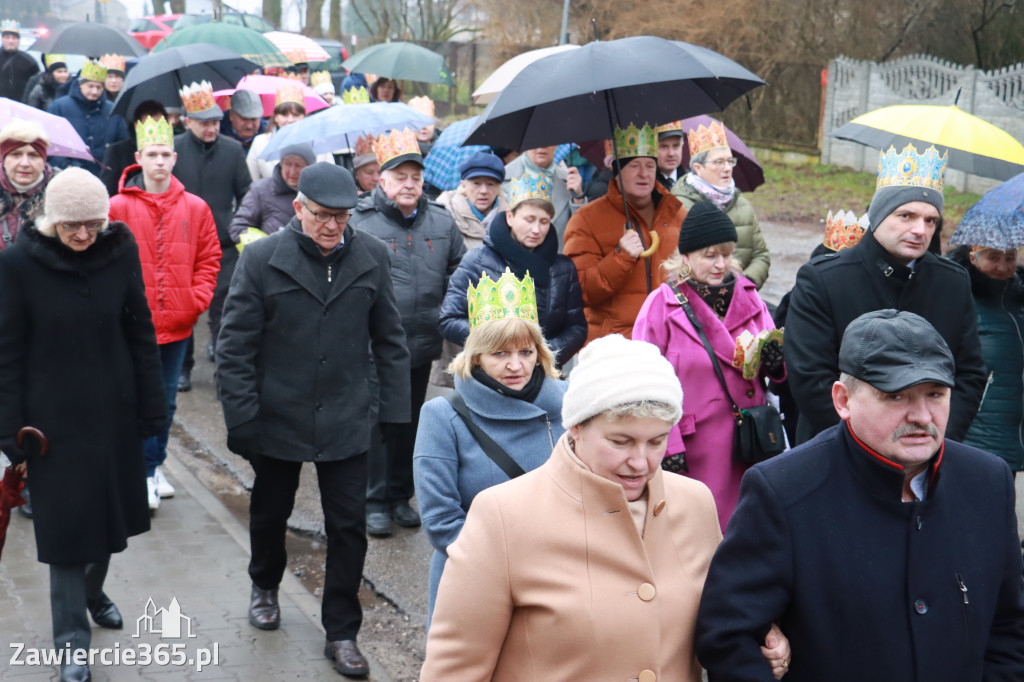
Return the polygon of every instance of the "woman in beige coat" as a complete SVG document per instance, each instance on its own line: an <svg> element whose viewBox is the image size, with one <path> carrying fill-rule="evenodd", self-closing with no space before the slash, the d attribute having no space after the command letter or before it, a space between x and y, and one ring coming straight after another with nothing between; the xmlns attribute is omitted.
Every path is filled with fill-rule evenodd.
<svg viewBox="0 0 1024 682"><path fill-rule="evenodd" d="M690 478L663 475L660 466L670 431L681 416L682 392L673 369L653 345L612 335L594 341L582 351L563 401L564 433L545 465L510 482L487 489L475 498L459 538L450 546L434 612L421 681L527 680L700 681L701 673L693 651L696 613L708 565L721 537L714 501L706 486ZM789 663L789 643L773 626L765 650L766 668L781 677Z"/></svg>

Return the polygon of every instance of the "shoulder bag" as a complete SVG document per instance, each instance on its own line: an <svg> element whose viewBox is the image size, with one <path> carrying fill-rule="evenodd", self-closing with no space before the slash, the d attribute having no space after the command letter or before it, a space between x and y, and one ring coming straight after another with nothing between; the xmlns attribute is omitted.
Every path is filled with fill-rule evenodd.
<svg viewBox="0 0 1024 682"><path fill-rule="evenodd" d="M472 419L470 412L462 396L457 391L453 391L444 396L451 405L485 453L511 480L525 473L521 466L513 460L511 456L482 430Z"/></svg>

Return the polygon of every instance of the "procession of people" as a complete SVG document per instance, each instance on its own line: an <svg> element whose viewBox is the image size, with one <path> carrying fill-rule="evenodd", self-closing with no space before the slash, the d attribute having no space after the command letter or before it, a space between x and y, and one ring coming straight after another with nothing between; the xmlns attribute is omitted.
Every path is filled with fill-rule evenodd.
<svg viewBox="0 0 1024 682"><path fill-rule="evenodd" d="M1024 469L1024 236L1009 245L978 229L947 257L933 252L943 218L947 152L923 140L880 149L875 193L862 223L830 214L824 247L802 267L780 308L762 296L772 265L771 245L734 173L740 161L732 132L708 116L764 81L720 54L706 57L708 70L739 85L702 105L684 89L697 79L679 74L622 120L610 104L621 86L581 85L583 95L560 91L569 66L617 43L600 41L523 67L533 100L501 94L454 146L428 97L402 102L411 84L389 74L351 74L340 89L306 61L268 69L237 55L234 77L180 78L185 67L145 71L159 52L130 63L117 54L93 54L71 75L66 54L45 54L41 66L18 48L19 30L4 22L0 93L19 107L0 126L0 444L34 527L39 561L49 566L54 647L88 650L92 626L122 628L124 619L102 587L112 557L152 526L176 491L164 468L179 392L190 392L196 362L212 363L228 449L250 465L248 594L236 595L250 627L267 632L290 627L279 596L289 557L285 540L302 470L311 463L319 489L327 551L321 597L325 660L343 677L366 678L372 669L358 642L364 613L359 597L369 540L421 527L433 550L429 573L417 577L428 603L424 680L686 680L886 680L953 682L1024 679L1024 564L1015 512L1014 475ZM90 664L61 660L61 681L92 680ZM694 46L639 36L652 56ZM193 328L205 314L210 335L197 360ZM508 112L530 110L529 124L509 124Z"/></svg>

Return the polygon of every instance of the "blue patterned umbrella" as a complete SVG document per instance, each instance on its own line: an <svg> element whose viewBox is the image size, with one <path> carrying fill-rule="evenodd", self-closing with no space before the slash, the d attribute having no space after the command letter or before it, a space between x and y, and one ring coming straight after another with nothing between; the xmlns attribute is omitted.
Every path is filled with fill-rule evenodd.
<svg viewBox="0 0 1024 682"><path fill-rule="evenodd" d="M967 211L950 240L954 244L981 246L1003 250L1013 249L1024 245L1024 174L1023 172L986 193L978 202Z"/></svg>

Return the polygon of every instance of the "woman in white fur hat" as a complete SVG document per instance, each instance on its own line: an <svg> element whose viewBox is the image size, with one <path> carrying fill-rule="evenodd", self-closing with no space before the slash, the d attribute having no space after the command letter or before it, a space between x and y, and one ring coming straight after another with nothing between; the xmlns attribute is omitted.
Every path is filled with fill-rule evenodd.
<svg viewBox="0 0 1024 682"><path fill-rule="evenodd" d="M451 545L437 597L420 680L622 680L698 682L702 676L693 648L697 608L710 560L721 538L714 500L702 482L663 473L660 465L671 429L681 417L682 390L671 365L653 345L612 334L592 342L581 352L563 400L562 420L566 430L545 465L508 482L487 489L477 494L458 539ZM765 669L781 677L789 660L789 643L774 627L767 637L772 649L764 649Z"/></svg>

